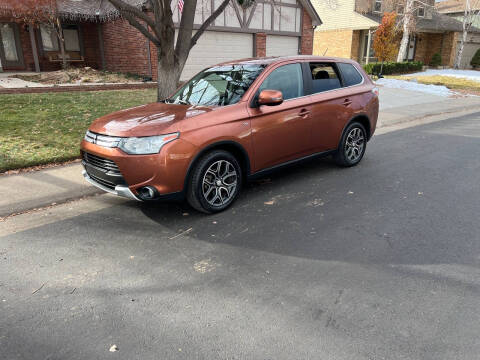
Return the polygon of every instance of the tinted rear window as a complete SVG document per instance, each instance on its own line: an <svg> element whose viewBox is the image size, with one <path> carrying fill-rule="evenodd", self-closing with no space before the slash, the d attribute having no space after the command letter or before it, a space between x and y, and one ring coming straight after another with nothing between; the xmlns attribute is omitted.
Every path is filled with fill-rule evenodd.
<svg viewBox="0 0 480 360"><path fill-rule="evenodd" d="M344 63L339 63L337 64L342 75L344 80L344 86L351 86L359 84L363 81L363 79L361 75L358 71L352 64Z"/></svg>
<svg viewBox="0 0 480 360"><path fill-rule="evenodd" d="M317 93L336 89L341 87L340 81L336 71L330 63L309 63L312 79L312 92Z"/></svg>

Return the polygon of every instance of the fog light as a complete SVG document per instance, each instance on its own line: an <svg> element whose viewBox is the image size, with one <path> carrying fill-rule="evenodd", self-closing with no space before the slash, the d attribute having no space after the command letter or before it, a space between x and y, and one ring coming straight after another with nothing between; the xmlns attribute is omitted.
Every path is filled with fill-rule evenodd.
<svg viewBox="0 0 480 360"><path fill-rule="evenodd" d="M143 200L152 200L158 197L159 196L158 192L155 188L151 186L146 186L148 187L143 187L139 189L138 190L138 196Z"/></svg>

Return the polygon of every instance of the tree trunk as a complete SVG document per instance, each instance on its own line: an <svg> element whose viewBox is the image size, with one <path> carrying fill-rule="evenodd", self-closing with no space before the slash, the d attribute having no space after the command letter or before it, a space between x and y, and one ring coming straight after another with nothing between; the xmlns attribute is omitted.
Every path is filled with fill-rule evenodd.
<svg viewBox="0 0 480 360"><path fill-rule="evenodd" d="M454 66L455 69L459 69L460 65L461 65L461 61L464 48L464 45L467 39L468 32L467 25L467 21L469 17L469 0L466 1L466 2L464 15L462 23L463 32L462 33L462 37L460 45Z"/></svg>
<svg viewBox="0 0 480 360"><path fill-rule="evenodd" d="M410 30L412 25L413 17L412 11L413 11L413 0L407 0L406 5L404 10L403 29L403 33L397 58L397 62L403 62L407 57L408 46L409 44Z"/></svg>
<svg viewBox="0 0 480 360"><path fill-rule="evenodd" d="M60 51L62 59L62 69L64 69L64 71L67 67L67 61L65 51L65 44L63 31L61 23L59 18L57 18L57 33L60 46Z"/></svg>
<svg viewBox="0 0 480 360"><path fill-rule="evenodd" d="M462 38L459 49L457 55L456 61L454 67L455 69L459 69L461 64L461 61L465 43L466 42L468 33L466 29L463 30Z"/></svg>
<svg viewBox="0 0 480 360"><path fill-rule="evenodd" d="M178 87L179 79L184 65L175 60L175 55L172 48L165 49L168 51L162 53L161 49L157 47L158 61L158 69L157 74L158 78L157 97L157 101L163 100L171 96Z"/></svg>

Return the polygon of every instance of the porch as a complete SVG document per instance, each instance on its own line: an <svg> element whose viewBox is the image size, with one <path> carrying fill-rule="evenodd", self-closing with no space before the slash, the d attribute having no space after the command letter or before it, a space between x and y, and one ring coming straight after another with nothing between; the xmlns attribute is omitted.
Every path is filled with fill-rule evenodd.
<svg viewBox="0 0 480 360"><path fill-rule="evenodd" d="M45 25L35 26L16 21L11 18L0 18L0 71L52 71L60 69L62 65L62 56L59 42L54 30ZM101 32L100 24L87 22L63 22L62 28L65 46L65 58L69 66L83 67L87 66L98 69L102 67Z"/></svg>
<svg viewBox="0 0 480 360"><path fill-rule="evenodd" d="M453 66L456 53L456 33L452 31L446 32L431 32L421 31L410 36L407 53L405 61L421 61L425 64L429 64L434 54L437 53L441 55L442 61L441 66ZM364 64L377 61L373 47L374 29L356 30L357 35L352 38L358 38L359 42L357 55L360 63ZM401 34L396 40L400 45ZM354 42L352 42L352 51L355 46Z"/></svg>

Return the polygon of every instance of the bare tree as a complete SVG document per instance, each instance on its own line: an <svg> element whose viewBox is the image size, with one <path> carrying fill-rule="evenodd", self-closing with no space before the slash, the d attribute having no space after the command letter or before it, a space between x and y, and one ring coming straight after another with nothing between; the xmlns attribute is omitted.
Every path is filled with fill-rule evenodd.
<svg viewBox="0 0 480 360"><path fill-rule="evenodd" d="M414 0L406 0L405 2L403 15L401 19L402 29L402 38L400 44L400 46L397 57L397 62L402 62L407 56L407 52L409 40L411 32L413 32L415 28L414 4Z"/></svg>
<svg viewBox="0 0 480 360"><path fill-rule="evenodd" d="M410 36L415 33L417 22L417 13L421 10L426 14L428 9L429 10L433 9L434 5L428 2L420 0L386 0L386 7L391 11L397 12L397 28L402 31L402 37L397 57L397 62L402 62L407 56L407 54ZM402 11L398 10L402 7Z"/></svg>
<svg viewBox="0 0 480 360"><path fill-rule="evenodd" d="M158 100L164 99L173 93L176 88L190 51L204 32L225 9L231 0L223 0L221 4L215 9L193 35L193 29L197 0L184 1L176 43L175 39L175 29L172 14L171 0L147 0L147 8L140 8L127 3L123 0L108 0L130 24L137 29L156 46L158 56L157 60L158 66ZM238 2L242 7L247 7L253 4L254 0L232 0Z"/></svg>
<svg viewBox="0 0 480 360"><path fill-rule="evenodd" d="M460 67L463 53L466 40L469 32L472 26L473 21L480 13L480 4L479 0L465 0L465 4L464 15L462 21L462 30L463 28L462 36L456 58L454 68L457 69Z"/></svg>

